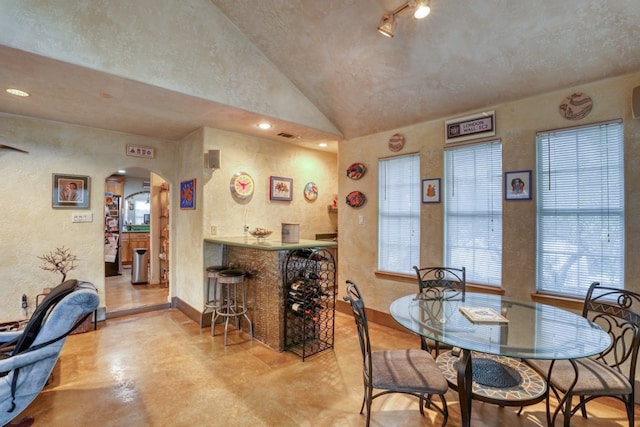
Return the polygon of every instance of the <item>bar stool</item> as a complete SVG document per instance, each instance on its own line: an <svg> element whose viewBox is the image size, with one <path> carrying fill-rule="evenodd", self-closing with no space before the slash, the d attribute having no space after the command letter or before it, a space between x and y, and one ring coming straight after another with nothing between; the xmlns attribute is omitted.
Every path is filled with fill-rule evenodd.
<svg viewBox="0 0 640 427"><path fill-rule="evenodd" d="M207 284L205 297L204 310L205 311L208 309L212 309L212 321L216 308L220 305L219 293L219 285L217 282L218 276L220 272L228 269L228 266L217 265L219 266L211 266L206 269L207 273ZM209 299L211 294L212 286L213 288L213 294L212 299Z"/></svg>
<svg viewBox="0 0 640 427"><path fill-rule="evenodd" d="M224 345L227 346L227 336L229 319L234 317L236 324L236 329L240 329L239 321L241 316L245 317L249 325L250 337L253 338L253 332L252 323L247 313L246 294L245 271L234 269L226 269L218 272L217 282L220 286L221 295L220 303L215 309L211 327L211 335L215 336L215 323L218 317L225 318L224 337Z"/></svg>

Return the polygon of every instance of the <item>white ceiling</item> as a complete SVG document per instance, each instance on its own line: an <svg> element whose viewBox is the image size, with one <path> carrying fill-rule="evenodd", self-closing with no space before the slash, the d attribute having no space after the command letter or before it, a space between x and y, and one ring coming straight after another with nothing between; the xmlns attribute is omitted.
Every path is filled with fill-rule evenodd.
<svg viewBox="0 0 640 427"><path fill-rule="evenodd" d="M394 129L423 121L446 118L504 102L640 70L640 1L636 0L483 0L432 0L432 14L419 22L407 15L399 16L396 36L390 39L377 34L376 28L383 13L401 5L401 0L211 0L211 7L218 7L229 19L326 117L347 139ZM40 56L0 44L0 83L27 88L38 95L37 101L17 99L3 92L0 96L0 111L174 140L178 140L199 127L210 126L265 137L254 126L259 114L227 105ZM275 129L298 136L293 143L317 149L317 142L333 140L331 149L335 151L339 137L274 117ZM103 101L114 93L125 94L109 105ZM282 141L275 133L266 137Z"/></svg>

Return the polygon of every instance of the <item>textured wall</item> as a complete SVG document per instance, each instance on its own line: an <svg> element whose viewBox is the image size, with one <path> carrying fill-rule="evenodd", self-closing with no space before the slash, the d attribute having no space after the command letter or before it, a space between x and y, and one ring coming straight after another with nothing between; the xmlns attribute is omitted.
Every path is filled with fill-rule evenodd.
<svg viewBox="0 0 640 427"><path fill-rule="evenodd" d="M300 237L304 239L314 239L316 233L323 233L335 231L337 224L337 214L327 212L327 207L337 195L338 174L337 169L337 158L335 154L301 148L285 143L276 143L239 134L208 128L205 131L205 145L203 153L211 149L219 149L221 153L221 169L210 172L205 176L203 186L204 208L203 235L210 236L210 225L216 225L218 236L238 236L243 234L243 227L245 223L251 228L260 227L272 230L278 238L281 230L281 223L300 223ZM229 190L230 181L233 175L241 171L248 172L255 180L255 190L251 200L239 201L233 198ZM270 176L293 178L293 194L292 201L270 201L269 196ZM319 188L318 199L312 202L304 199L303 190L307 182L315 182Z"/></svg>
<svg viewBox="0 0 640 427"><path fill-rule="evenodd" d="M339 222L340 232L339 282L342 290L345 279L353 280L362 287L369 307L386 313L391 300L415 291L415 285L377 278L374 273L377 265L376 235L377 231L377 162L379 158L417 152L421 155L421 179L443 177L444 119L341 142L339 154L340 195L339 200L340 215ZM632 89L640 84L640 73L606 80L587 85L568 89L518 101L484 108L496 111L497 137L503 141L503 171L531 169L535 173L535 132L587 124L622 118L624 124L625 154L626 266L626 287L640 292L640 265L637 261L637 254L640 250L640 151L640 119L632 119L631 104ZM533 200L529 202L503 202L503 254L516 254L503 258L502 275L504 289L509 296L527 299L535 290L535 254L536 206ZM421 265L436 265L442 262L443 225L442 220L443 204L422 204L421 249ZM563 119L558 112L558 107L563 98L575 92L584 92L593 98L594 106L592 112L584 119L575 122ZM368 204L358 209L347 207L344 202L345 195L354 190L360 190L368 197ZM363 162L368 168L366 175L358 181L349 180L342 171L355 162ZM396 132L404 133L407 142L403 150L396 154L387 149L389 138ZM360 214L364 217L364 225L357 225ZM456 118L482 110L461 113Z"/></svg>
<svg viewBox="0 0 640 427"><path fill-rule="evenodd" d="M104 180L118 169L136 166L149 169L171 185L171 206L170 293L199 310L204 302L204 267L216 262L220 254L204 248L203 239L210 236L210 225L217 225L219 235L241 235L245 217L251 227L266 227L279 233L281 222L300 222L302 238L313 238L315 233L335 231L338 215L327 212L326 207L337 193L336 155L213 129L203 129L195 132L178 143L162 141L102 130L0 114L0 143L28 150L28 154L0 150L0 200L4 200L5 212L0 217L0 251L3 255L0 264L0 322L22 318L19 296L27 294L31 308L42 289L59 283L61 276L41 270L38 256L64 245L80 258L78 269L71 272L68 277L91 281L98 286L104 307L104 251L103 242ZM91 208L93 223L71 224L71 213L82 210L51 209L52 173L87 175L91 177ZM253 175L257 185L254 197L244 205L237 203L230 195L229 184L232 174L241 169ZM294 193L292 202L269 202L268 184L270 174L294 178ZM197 180L196 210L179 210L179 182L193 178ZM222 150L222 168L212 173L204 169L204 151L215 148ZM155 147L157 156L153 159L125 156L127 143ZM320 187L319 200L310 203L304 199L302 189L307 181L315 181ZM157 234L152 231L151 257L157 258ZM156 218L152 215L152 230Z"/></svg>
<svg viewBox="0 0 640 427"><path fill-rule="evenodd" d="M32 313L37 295L44 289L60 283L61 275L41 270L39 256L63 245L79 258L77 269L69 273L67 277L90 281L98 287L101 297L101 306L104 307L104 261L103 228L105 179L119 169L135 166L151 169L171 180L173 176L173 165L176 145L163 141L89 128L0 114L0 143L26 150L28 154L11 151L0 151L0 199L5 207L0 218L0 278L0 321L13 320L24 317L20 308L20 295L27 294ZM52 209L52 177L53 173L90 176L91 199L89 212L93 213L93 223L71 223L72 212L88 212L80 209ZM157 156L153 160L125 156L127 143L155 147Z"/></svg>

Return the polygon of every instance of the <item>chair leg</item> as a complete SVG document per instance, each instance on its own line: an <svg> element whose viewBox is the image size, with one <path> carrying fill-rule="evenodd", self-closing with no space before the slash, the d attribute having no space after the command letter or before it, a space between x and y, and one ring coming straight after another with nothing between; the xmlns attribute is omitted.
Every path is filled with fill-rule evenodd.
<svg viewBox="0 0 640 427"><path fill-rule="evenodd" d="M627 413L628 423L629 421L629 427L634 427L635 425L635 416L634 412L635 408L633 399L629 396L625 396L624 400Z"/></svg>
<svg viewBox="0 0 640 427"><path fill-rule="evenodd" d="M371 410L372 400L372 389L368 387L367 386L367 391L368 391L366 399L366 422L364 426L369 427L370 423Z"/></svg>
<svg viewBox="0 0 640 427"><path fill-rule="evenodd" d="M550 404L551 395L548 389L547 393L546 402L545 406L546 406L547 426L551 427L552 425L552 420Z"/></svg>
<svg viewBox="0 0 640 427"><path fill-rule="evenodd" d="M445 427L446 423L447 425L448 417L448 409L445 397L444 395L440 395L441 402L442 404L442 408L443 420L442 427Z"/></svg>
<svg viewBox="0 0 640 427"><path fill-rule="evenodd" d="M571 403L572 399L571 396L567 396L565 404L565 408L563 412L564 420L564 427L570 427L570 420L572 416L571 409Z"/></svg>
<svg viewBox="0 0 640 427"><path fill-rule="evenodd" d="M243 303L242 307L243 315L247 321L249 326L250 337L253 338L253 326L251 321L247 313L247 304L246 287L243 283L242 286L242 299Z"/></svg>

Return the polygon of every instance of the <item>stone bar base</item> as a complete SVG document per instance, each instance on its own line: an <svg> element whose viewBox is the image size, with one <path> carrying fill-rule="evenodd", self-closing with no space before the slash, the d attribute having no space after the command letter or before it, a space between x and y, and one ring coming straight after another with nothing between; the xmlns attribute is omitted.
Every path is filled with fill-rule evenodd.
<svg viewBox="0 0 640 427"><path fill-rule="evenodd" d="M232 267L241 269L247 272L247 284L248 314L253 324L254 338L260 341L276 351L284 351L284 317L283 272L282 267L283 261L288 251L267 251L238 247L226 246L225 251L226 264ZM248 325L245 321L241 328L248 333Z"/></svg>

